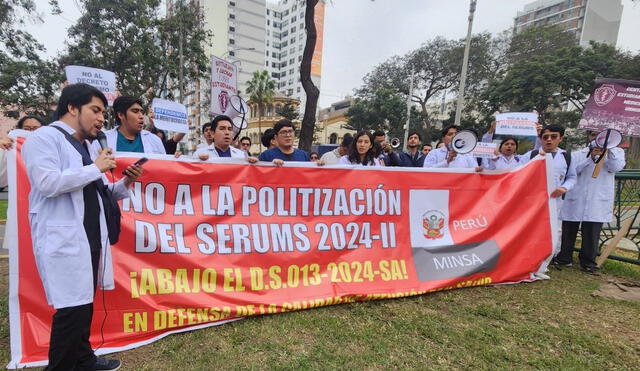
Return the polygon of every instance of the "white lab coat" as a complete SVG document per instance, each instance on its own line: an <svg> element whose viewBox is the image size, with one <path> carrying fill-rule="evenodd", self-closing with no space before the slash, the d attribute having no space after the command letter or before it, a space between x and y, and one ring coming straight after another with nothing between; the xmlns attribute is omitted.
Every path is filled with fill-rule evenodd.
<svg viewBox="0 0 640 371"><path fill-rule="evenodd" d="M142 142L144 149L144 153L153 154L160 154L165 155L166 151L163 144L161 139L156 135L146 130L142 130L140 133ZM105 131L108 147L112 149L114 154L117 150L116 148L117 142L118 127ZM98 151L102 150L99 143L96 139L93 143L93 147Z"/></svg>
<svg viewBox="0 0 640 371"><path fill-rule="evenodd" d="M553 170L554 188L564 187L567 191L572 189L576 182L576 165L573 160L573 156L568 171L567 168L567 164L564 156L562 153L566 152L564 149L558 148L556 153L553 157L553 163L552 161ZM528 163L531 159L531 150L520 157L522 165Z"/></svg>
<svg viewBox="0 0 640 371"><path fill-rule="evenodd" d="M94 295L92 266L89 243L83 225L84 209L83 190L84 186L102 177L105 184L110 184L95 164L83 166L81 155L58 129L48 126L40 129L31 134L22 147L22 154L31 186L29 197L29 216L34 254L37 266L45 291L48 303L56 309L92 303ZM108 232L101 199L98 194L100 206L100 226L102 247L98 283L105 289L114 289L114 282L110 250L108 242ZM123 180L111 186L114 198L119 199L129 197L129 192ZM64 123L58 121L52 124L62 128L72 135L75 131ZM97 153L89 145L89 151L93 160L97 157Z"/></svg>
<svg viewBox="0 0 640 371"><path fill-rule="evenodd" d="M209 156L207 161L216 158L221 158L215 148L215 144L213 142L212 144L204 147L198 148L193 154L193 158L199 159L200 154L206 154ZM247 159L248 155L245 151L238 149L234 147L229 147L231 151L231 158L236 158Z"/></svg>
<svg viewBox="0 0 640 371"><path fill-rule="evenodd" d="M520 155L515 155L507 156L500 154L494 158L488 159L483 157L482 165L485 169L492 170L502 170L513 169L523 164L522 160Z"/></svg>
<svg viewBox="0 0 640 371"><path fill-rule="evenodd" d="M338 164L343 165L355 165L364 167L364 165L350 162L348 154L343 156L341 156L339 162L338 160ZM367 166L379 167L383 167L384 165L384 161L380 158L374 158L372 162L370 162Z"/></svg>
<svg viewBox="0 0 640 371"><path fill-rule="evenodd" d="M478 164L475 158L470 154L459 154L449 163L447 163L448 150L446 146L444 146L430 151L424 161L423 166L425 168L476 168Z"/></svg>
<svg viewBox="0 0 640 371"><path fill-rule="evenodd" d="M625 155L623 150L619 148L610 149L607 154L602 168L597 178L593 178L592 174L596 164L592 161L591 156L587 157L588 147L572 153L572 164L576 163L577 181L573 189L567 192L561 213L561 220L578 222L582 221L607 223L611 222L614 199L615 173L623 169L625 165Z"/></svg>

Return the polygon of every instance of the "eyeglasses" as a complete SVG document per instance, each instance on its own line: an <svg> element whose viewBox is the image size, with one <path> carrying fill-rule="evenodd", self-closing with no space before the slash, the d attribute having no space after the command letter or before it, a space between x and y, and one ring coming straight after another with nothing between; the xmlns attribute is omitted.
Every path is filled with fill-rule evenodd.
<svg viewBox="0 0 640 371"><path fill-rule="evenodd" d="M587 135L590 137L595 137L599 134L595 132L591 132Z"/></svg>
<svg viewBox="0 0 640 371"><path fill-rule="evenodd" d="M241 142L241 145L244 146L250 146L251 144L252 143L245 142Z"/></svg>
<svg viewBox="0 0 640 371"><path fill-rule="evenodd" d="M558 134L546 134L542 136L542 139L545 140L551 139L554 140L559 138L561 136Z"/></svg>
<svg viewBox="0 0 640 371"><path fill-rule="evenodd" d="M292 135L294 134L294 131L292 130L282 130L277 133L279 135L285 136Z"/></svg>

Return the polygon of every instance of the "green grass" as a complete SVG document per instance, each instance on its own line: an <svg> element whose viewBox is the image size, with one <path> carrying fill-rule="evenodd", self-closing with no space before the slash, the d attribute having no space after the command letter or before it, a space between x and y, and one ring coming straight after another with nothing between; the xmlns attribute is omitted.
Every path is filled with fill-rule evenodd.
<svg viewBox="0 0 640 371"><path fill-rule="evenodd" d="M590 293L613 275L591 276L574 269L551 272L552 280L527 284L472 288L443 292L408 298L348 304L283 314L255 317L225 325L171 336L150 345L114 355L123 361L124 369L138 370L245 369L326 369L330 368L369 369L477 369L630 369L640 364L640 343L637 338L640 325L640 303L623 302L593 297ZM7 259L0 259L0 366L6 365L9 358L7 306ZM613 263L604 267L604 272L627 272Z"/></svg>
<svg viewBox="0 0 640 371"><path fill-rule="evenodd" d="M8 201L6 200L0 200L0 220L6 220L7 213Z"/></svg>

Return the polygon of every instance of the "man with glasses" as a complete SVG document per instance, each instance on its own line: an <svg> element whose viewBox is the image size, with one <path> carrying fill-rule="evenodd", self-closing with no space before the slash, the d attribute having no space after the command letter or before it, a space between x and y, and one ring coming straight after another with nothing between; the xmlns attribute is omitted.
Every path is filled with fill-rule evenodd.
<svg viewBox="0 0 640 371"><path fill-rule="evenodd" d="M252 144L251 139L247 136L245 136L241 138L239 142L240 144L240 149L246 152L248 156L251 156L250 149Z"/></svg>
<svg viewBox="0 0 640 371"><path fill-rule="evenodd" d="M563 195L568 191L572 189L576 182L576 170L575 165L571 160L571 154L558 146L564 138L564 128L558 125L553 124L544 126L540 132L539 137L541 140L541 148L538 150L535 149L524 154L521 159L522 163L525 164L537 156L543 156L547 153L552 154L553 180L553 190L549 196L555 201L558 220L558 236L560 237L562 233L562 224L559 216L562 209ZM535 274L538 279L550 279L546 274L548 265L551 261L558 253L560 249L560 239L552 242L553 247L551 256L546 259L540 267L538 272Z"/></svg>
<svg viewBox="0 0 640 371"><path fill-rule="evenodd" d="M293 123L288 120L284 119L277 122L274 126L275 138L276 146L263 152L258 159L261 161L267 161L272 162L278 166L282 166L285 161L310 161L309 155L305 152L299 149L293 148L295 131Z"/></svg>
<svg viewBox="0 0 640 371"><path fill-rule="evenodd" d="M599 274L599 269L595 261L598 254L599 238L603 224L612 221L614 200L615 173L623 169L625 165L625 154L621 148L608 149L603 160L603 166L599 175L594 179L592 175L596 166L596 160L603 155L603 149L591 146L592 141L596 139L597 131L588 131L588 145L580 150L572 153L572 161L575 165L577 176L576 184L567 194L560 216L562 220L562 241L560 253L556 257L553 262L558 268L572 266L573 252L578 230L581 229L581 249L578 257L582 270L588 273Z"/></svg>

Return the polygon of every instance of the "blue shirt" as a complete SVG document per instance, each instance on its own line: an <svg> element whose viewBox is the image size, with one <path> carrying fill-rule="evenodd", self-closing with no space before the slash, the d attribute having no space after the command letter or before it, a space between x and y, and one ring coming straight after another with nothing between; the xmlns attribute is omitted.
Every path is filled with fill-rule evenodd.
<svg viewBox="0 0 640 371"><path fill-rule="evenodd" d="M125 137L118 131L117 133L116 152L131 152L144 153L144 146L143 146L140 133L138 133L134 139L130 140Z"/></svg>
<svg viewBox="0 0 640 371"><path fill-rule="evenodd" d="M270 162L276 159L280 159L284 161L310 161L310 157L307 153L303 151L298 149L294 149L294 152L290 154L286 154L281 151L278 147L274 147L263 152L259 157L259 161L266 161Z"/></svg>
<svg viewBox="0 0 640 371"><path fill-rule="evenodd" d="M230 147L225 151L220 150L219 148L215 147L215 149L220 157L231 158L231 151Z"/></svg>

